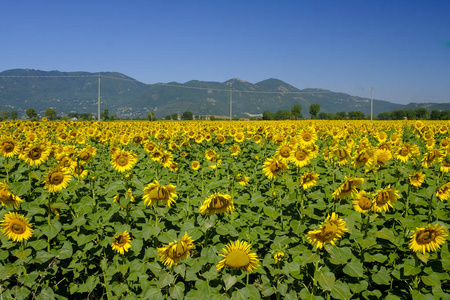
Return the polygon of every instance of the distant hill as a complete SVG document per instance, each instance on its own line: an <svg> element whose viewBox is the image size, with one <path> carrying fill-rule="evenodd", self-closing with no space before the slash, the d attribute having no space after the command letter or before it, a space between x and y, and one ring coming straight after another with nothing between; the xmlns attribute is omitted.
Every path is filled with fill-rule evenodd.
<svg viewBox="0 0 450 300"><path fill-rule="evenodd" d="M101 111L107 107L109 112L123 118L145 117L149 111L154 111L158 118L175 113L181 114L188 110L197 115L229 115L230 84L232 88L233 116L242 117L261 114L265 111L289 110L295 103L303 106L302 114L307 117L310 104L320 104L321 112L360 111L370 114L370 99L322 89L299 89L278 79L268 79L254 84L238 79L233 79L223 82L211 82L194 80L183 83L176 82L153 84L145 84L123 74L114 72L101 72ZM15 69L0 72L0 110L17 110L23 116L28 108L33 108L42 116L47 108L54 108L58 114L66 114L70 112L89 113L97 114L98 73L76 72L44 71L27 69ZM399 109L402 105L380 100L374 100L374 114Z"/></svg>
<svg viewBox="0 0 450 300"><path fill-rule="evenodd" d="M446 110L450 110L450 103L410 103L406 105L402 105L397 108L399 110L415 110L417 109L424 108L431 112L433 110L443 111Z"/></svg>

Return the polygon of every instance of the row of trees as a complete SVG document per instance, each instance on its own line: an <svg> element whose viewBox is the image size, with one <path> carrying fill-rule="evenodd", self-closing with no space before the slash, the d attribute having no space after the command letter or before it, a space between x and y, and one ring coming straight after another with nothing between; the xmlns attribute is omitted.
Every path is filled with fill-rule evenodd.
<svg viewBox="0 0 450 300"><path fill-rule="evenodd" d="M10 119L14 120L18 118L18 112L14 110L10 112L6 110L2 110L1 112L0 110L0 121L4 121Z"/></svg>
<svg viewBox="0 0 450 300"><path fill-rule="evenodd" d="M402 120L406 119L411 120L428 120L426 119L435 120L450 120L450 110L432 110L430 114L430 112L424 108L420 108L415 110L397 110L390 112L384 112L377 115L377 120Z"/></svg>
<svg viewBox="0 0 450 300"><path fill-rule="evenodd" d="M274 113L269 111L264 111L262 115L263 120L281 120L302 119L303 117L301 112L303 107L299 104L295 104L297 105L292 106L290 111L288 110L278 110L278 111ZM320 110L320 105L318 104L311 104L309 108L309 112L311 116L311 118L315 119Z"/></svg>

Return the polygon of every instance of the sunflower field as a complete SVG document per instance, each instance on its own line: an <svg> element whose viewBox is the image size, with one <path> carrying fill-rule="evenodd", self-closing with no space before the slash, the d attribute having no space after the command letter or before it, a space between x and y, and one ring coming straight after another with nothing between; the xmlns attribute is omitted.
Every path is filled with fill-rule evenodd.
<svg viewBox="0 0 450 300"><path fill-rule="evenodd" d="M268 121L228 122L222 121L152 122L42 122L7 121L0 123L0 299L402 299L450 299L450 256L448 231L450 224L450 123L442 121L323 121Z"/></svg>

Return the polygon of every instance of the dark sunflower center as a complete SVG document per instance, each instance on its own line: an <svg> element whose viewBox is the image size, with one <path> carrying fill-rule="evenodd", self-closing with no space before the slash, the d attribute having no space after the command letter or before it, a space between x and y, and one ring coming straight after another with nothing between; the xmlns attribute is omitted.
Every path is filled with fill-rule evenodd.
<svg viewBox="0 0 450 300"><path fill-rule="evenodd" d="M119 235L119 236L115 238L114 243L118 246L124 246L126 243L126 239L121 235Z"/></svg>
<svg viewBox="0 0 450 300"><path fill-rule="evenodd" d="M285 158L290 156L290 148L286 147L283 147L280 152L281 156Z"/></svg>
<svg viewBox="0 0 450 300"><path fill-rule="evenodd" d="M416 240L419 244L427 244L432 242L435 240L436 234L434 231L430 230L426 230L421 232L417 235Z"/></svg>
<svg viewBox="0 0 450 300"><path fill-rule="evenodd" d="M14 146L10 144L6 144L4 148L5 152L9 152L13 151L14 147Z"/></svg>
<svg viewBox="0 0 450 300"><path fill-rule="evenodd" d="M296 155L297 160L300 160L301 161L306 159L306 154L302 151L298 151L297 150Z"/></svg>
<svg viewBox="0 0 450 300"><path fill-rule="evenodd" d="M39 149L33 149L31 153L31 158L34 159L39 159L41 157L42 151Z"/></svg>
<svg viewBox="0 0 450 300"><path fill-rule="evenodd" d="M22 224L18 224L16 223L14 224L10 227L11 231L15 233L16 234L20 234L24 233L26 228Z"/></svg>
<svg viewBox="0 0 450 300"><path fill-rule="evenodd" d="M128 163L128 158L123 156L120 156L116 161L118 165L122 166L126 166Z"/></svg>
<svg viewBox="0 0 450 300"><path fill-rule="evenodd" d="M310 134L304 134L303 136L303 140L308 142L309 141L313 138L312 137Z"/></svg>
<svg viewBox="0 0 450 300"><path fill-rule="evenodd" d="M63 181L64 175L62 172L56 172L52 174L51 173L50 179L51 180L49 180L51 184L56 185L60 184Z"/></svg>
<svg viewBox="0 0 450 300"><path fill-rule="evenodd" d="M407 156L409 151L408 150L406 147L404 147L400 150L399 154L402 156Z"/></svg>
<svg viewBox="0 0 450 300"><path fill-rule="evenodd" d="M376 201L378 205L385 205L389 200L389 193L387 192L381 192L377 197Z"/></svg>

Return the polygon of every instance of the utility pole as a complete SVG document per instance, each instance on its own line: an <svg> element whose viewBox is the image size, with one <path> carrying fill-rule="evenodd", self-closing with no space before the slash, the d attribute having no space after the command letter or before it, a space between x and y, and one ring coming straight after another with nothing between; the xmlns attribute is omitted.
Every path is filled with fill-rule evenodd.
<svg viewBox="0 0 450 300"><path fill-rule="evenodd" d="M371 123L373 123L373 87L371 87Z"/></svg>
<svg viewBox="0 0 450 300"><path fill-rule="evenodd" d="M232 82L230 82L230 123L232 120Z"/></svg>
<svg viewBox="0 0 450 300"><path fill-rule="evenodd" d="M98 77L98 121L100 121L100 99L101 97L100 92L101 80L101 76L99 72Z"/></svg>

